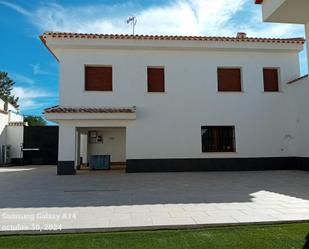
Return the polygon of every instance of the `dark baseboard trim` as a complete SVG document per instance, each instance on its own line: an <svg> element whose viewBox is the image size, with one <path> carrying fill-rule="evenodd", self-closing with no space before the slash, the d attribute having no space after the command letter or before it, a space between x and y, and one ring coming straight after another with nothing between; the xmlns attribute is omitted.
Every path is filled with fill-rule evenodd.
<svg viewBox="0 0 309 249"><path fill-rule="evenodd" d="M75 162L73 161L58 161L57 171L57 175L72 175L76 174L75 166Z"/></svg>
<svg viewBox="0 0 309 249"><path fill-rule="evenodd" d="M303 170L309 171L309 158L303 157L298 157L297 159L297 163L298 169Z"/></svg>
<svg viewBox="0 0 309 249"><path fill-rule="evenodd" d="M128 159L126 165L126 172L130 173L145 172L174 172L197 171L242 171L265 170L295 170L300 169L305 170L309 170L309 158L287 157L268 157L264 158L222 158L176 159Z"/></svg>
<svg viewBox="0 0 309 249"><path fill-rule="evenodd" d="M24 165L23 160L23 158L11 158L11 164L15 165L16 166L20 166Z"/></svg>

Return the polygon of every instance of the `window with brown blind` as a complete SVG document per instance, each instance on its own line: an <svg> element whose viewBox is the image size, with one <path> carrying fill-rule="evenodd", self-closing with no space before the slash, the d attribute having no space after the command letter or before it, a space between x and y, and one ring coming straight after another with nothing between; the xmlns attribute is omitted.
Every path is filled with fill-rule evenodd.
<svg viewBox="0 0 309 249"><path fill-rule="evenodd" d="M235 140L235 127L233 126L202 126L201 128L202 148L202 152L234 152L236 151Z"/></svg>
<svg viewBox="0 0 309 249"><path fill-rule="evenodd" d="M147 70L148 92L165 92L165 83L164 68L162 68L148 67Z"/></svg>
<svg viewBox="0 0 309 249"><path fill-rule="evenodd" d="M218 81L218 91L223 92L240 92L241 90L241 69L239 68L219 68L217 69Z"/></svg>
<svg viewBox="0 0 309 249"><path fill-rule="evenodd" d="M110 66L86 66L85 69L85 90L88 91L112 91L112 67Z"/></svg>
<svg viewBox="0 0 309 249"><path fill-rule="evenodd" d="M264 87L264 91L267 92L278 92L279 90L279 82L278 69L276 68L264 68L263 71Z"/></svg>

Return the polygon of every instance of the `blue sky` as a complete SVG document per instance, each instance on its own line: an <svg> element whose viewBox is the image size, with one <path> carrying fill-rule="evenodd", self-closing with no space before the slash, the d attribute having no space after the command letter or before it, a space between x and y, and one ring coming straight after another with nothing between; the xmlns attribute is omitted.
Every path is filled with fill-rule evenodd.
<svg viewBox="0 0 309 249"><path fill-rule="evenodd" d="M136 30L137 34L162 34L185 35L214 35L233 36L239 31L247 32L248 36L257 37L304 37L304 29L302 25L279 24L262 23L260 6L253 4L254 0L146 0L142 1L134 0L119 1L95 0L90 1L78 0L46 1L26 0L0 0L0 24L1 30L0 43L0 70L8 72L11 77L16 83L15 92L20 98L21 112L26 115L34 114L40 115L43 109L58 104L58 64L37 37L45 31L58 31L104 33L131 33L131 28L124 22L129 15L136 15L138 20ZM305 53L303 51L300 58L302 75L307 72Z"/></svg>

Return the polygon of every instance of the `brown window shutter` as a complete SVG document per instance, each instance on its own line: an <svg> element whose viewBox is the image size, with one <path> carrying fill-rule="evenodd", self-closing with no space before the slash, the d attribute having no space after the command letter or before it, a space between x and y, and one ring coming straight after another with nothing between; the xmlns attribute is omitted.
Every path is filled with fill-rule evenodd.
<svg viewBox="0 0 309 249"><path fill-rule="evenodd" d="M269 69L265 68L263 69L264 87L264 91L267 92L278 92L279 90L278 70L279 69Z"/></svg>
<svg viewBox="0 0 309 249"><path fill-rule="evenodd" d="M85 90L88 91L112 91L112 67L108 66L97 66L99 67L93 66L86 66L85 69Z"/></svg>
<svg viewBox="0 0 309 249"><path fill-rule="evenodd" d="M241 72L240 68L218 68L218 72L217 70L218 76L218 91L229 92L229 91L233 91L237 92L241 91Z"/></svg>
<svg viewBox="0 0 309 249"><path fill-rule="evenodd" d="M164 68L147 68L148 84L148 92L163 92L165 91L164 74Z"/></svg>

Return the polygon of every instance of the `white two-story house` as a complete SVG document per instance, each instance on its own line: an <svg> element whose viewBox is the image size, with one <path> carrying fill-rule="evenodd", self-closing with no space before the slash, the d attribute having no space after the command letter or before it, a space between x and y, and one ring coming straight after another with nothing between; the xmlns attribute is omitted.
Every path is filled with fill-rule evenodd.
<svg viewBox="0 0 309 249"><path fill-rule="evenodd" d="M295 103L299 98L307 102L307 89L303 86L298 87L305 92L298 95L294 93L294 84L288 83L300 77L299 52L303 50L304 38L278 39L249 38L243 32L234 37L153 36L139 35L110 35L46 32L40 37L43 42L60 63L59 105L44 110L46 118L59 124L59 151L58 174L74 174L81 161L86 162L91 155L110 155L112 163L125 163L127 172L168 171L241 170L272 169L286 169L302 167L309 159L308 148L303 148L303 119L299 117L300 111Z"/></svg>

